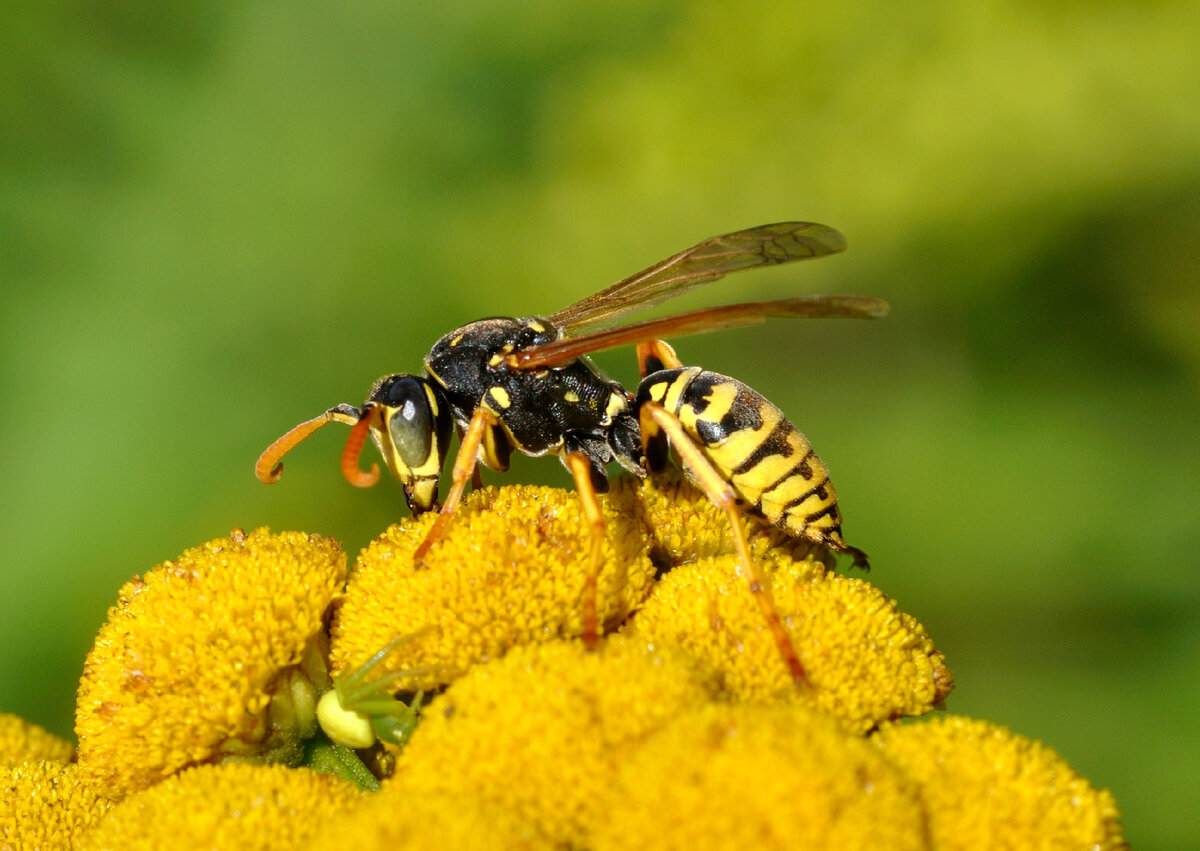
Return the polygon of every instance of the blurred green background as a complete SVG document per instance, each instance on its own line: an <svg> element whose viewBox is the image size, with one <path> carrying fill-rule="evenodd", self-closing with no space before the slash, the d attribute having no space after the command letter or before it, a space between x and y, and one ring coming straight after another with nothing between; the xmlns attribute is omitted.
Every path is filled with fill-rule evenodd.
<svg viewBox="0 0 1200 851"><path fill-rule="evenodd" d="M291 457L283 483L267 489L250 473L257 454L284 430L342 400L358 404L380 373L417 370L433 339L480 315L546 313L712 234L786 218L817 220L843 229L852 246L845 255L729 279L671 305L672 309L820 291L865 292L890 299L894 313L884 322L785 322L678 342L683 359L744 378L787 410L835 472L850 541L873 555L872 580L924 623L958 676L949 707L1045 740L1095 783L1114 790L1135 848L1195 848L1200 767L1200 451L1200 5L1195 2L757 3L577 0L548 4L454 0L440 3L19 0L0 9L0 473L0 708L69 733L74 685L92 636L125 579L237 525L297 528L338 536L352 553L405 511L394 483L359 492L339 478L340 427L316 435ZM518 462L512 479L569 484L556 461ZM613 377L634 382L633 353L626 350L600 358Z"/></svg>

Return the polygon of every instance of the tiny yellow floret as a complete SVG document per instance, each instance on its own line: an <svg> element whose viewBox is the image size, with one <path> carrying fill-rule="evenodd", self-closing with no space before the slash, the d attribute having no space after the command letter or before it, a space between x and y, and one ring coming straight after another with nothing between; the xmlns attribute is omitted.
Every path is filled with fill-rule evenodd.
<svg viewBox="0 0 1200 851"><path fill-rule="evenodd" d="M0 767L14 766L29 761L52 761L64 762L70 761L74 748L71 743L39 726L12 714L0 713Z"/></svg>
<svg viewBox="0 0 1200 851"><path fill-rule="evenodd" d="M239 531L190 550L124 585L88 656L78 692L76 719L80 765L118 797L157 782L183 768L227 755L261 756L273 723L278 720L272 701L277 692L290 703L309 703L312 686L304 669L315 655L320 674L325 674L314 644L322 640L324 614L345 580L345 556L332 539L292 532L275 535L264 529L248 534Z"/></svg>
<svg viewBox="0 0 1200 851"><path fill-rule="evenodd" d="M394 525L360 554L331 627L331 664L335 674L358 667L399 636L412 636L380 663L377 676L406 669L419 671L396 687L411 691L436 688L454 680L474 664L501 657L513 646L581 635L583 589L591 551L589 528L577 495L560 489L519 485L479 490L464 499L447 534L429 550L422 565L414 565L413 554L436 518L432 513ZM606 539L598 584L597 610L601 626L612 630L646 597L654 577L645 531L636 520L605 506Z"/></svg>
<svg viewBox="0 0 1200 851"><path fill-rule="evenodd" d="M114 807L98 825L80 837L74 847L75 851L162 851L208 851L212 849L237 849L243 851L285 851L302 848L327 820L348 811L361 802L361 791L345 781L302 768L234 763L190 768L147 790L130 796Z"/></svg>
<svg viewBox="0 0 1200 851"><path fill-rule="evenodd" d="M1010 851L1114 851L1126 848L1115 800L1108 791L1094 788L1050 748L989 722L954 716L919 723L888 725L872 737L883 754L917 782L927 815L933 846L940 851L970 851L981 848Z"/></svg>
<svg viewBox="0 0 1200 851"><path fill-rule="evenodd" d="M576 640L517 647L501 660L475 667L430 703L416 732L400 755L392 782L414 791L482 800L514 815L540 838L567 847L587 847L589 832L607 817L603 800L621 762L636 744L679 712L707 700L705 687L692 677L687 660L669 652L657 652L614 635L590 653Z"/></svg>
<svg viewBox="0 0 1200 851"><path fill-rule="evenodd" d="M719 679L722 698L758 702L799 702L811 704L840 720L845 729L862 734L884 720L927 712L947 695L953 683L950 671L919 623L866 581L828 572L821 563L775 554L757 561L768 581L768 591L803 664L808 688L796 688L766 622L732 555L703 560L673 569L658 584L642 609L631 620L625 632L656 646L678 646Z"/></svg>
<svg viewBox="0 0 1200 851"><path fill-rule="evenodd" d="M0 767L0 849L70 849L74 839L99 821L112 805L99 782L75 765L53 760L23 762L20 766Z"/></svg>
<svg viewBox="0 0 1200 851"><path fill-rule="evenodd" d="M606 815L593 835L597 851L633 848L655 851L710 849L810 849L814 851L920 851L928 846L916 786L865 740L845 732L823 714L796 705L709 704L680 715L649 738L623 761L606 802Z"/></svg>

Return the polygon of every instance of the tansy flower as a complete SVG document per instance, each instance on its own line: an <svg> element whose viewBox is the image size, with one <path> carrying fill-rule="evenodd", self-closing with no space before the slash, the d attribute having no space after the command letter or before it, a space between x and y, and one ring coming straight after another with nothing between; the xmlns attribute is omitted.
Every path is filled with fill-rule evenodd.
<svg viewBox="0 0 1200 851"><path fill-rule="evenodd" d="M513 649L503 659L475 667L430 703L422 722L399 757L391 783L419 792L482 800L511 813L542 839L569 847L586 846L589 832L608 816L603 800L621 762L639 741L676 714L706 700L705 687L691 676L686 660L668 652L652 652L617 635L601 643L596 652L587 652L579 641L536 644Z"/></svg>
<svg viewBox="0 0 1200 851"><path fill-rule="evenodd" d="M668 565L686 564L704 558L735 553L733 533L726 513L689 481L680 469L672 467L662 473L641 479L624 475L615 481L607 499L624 512L639 517L653 538L656 555ZM759 557L770 551L787 553L797 559L810 557L831 567L835 561L827 549L808 540L794 537L758 517L743 512L742 522L752 554Z"/></svg>
<svg viewBox="0 0 1200 851"><path fill-rule="evenodd" d="M600 851L626 848L691 851L698 849L828 849L832 851L916 851L927 847L923 816L914 784L866 741L845 732L824 715L795 705L710 704L679 715L627 755L620 763L617 780L605 802L605 815L594 831L594 847Z"/></svg>
<svg viewBox="0 0 1200 851"><path fill-rule="evenodd" d="M322 651L324 613L344 582L345 559L338 544L330 539L293 532L274 535L263 529L248 535L240 531L190 550L124 585L89 654L78 692L76 723L81 768L103 781L114 798L150 785L187 766L232 755L268 759L295 759L298 755L298 741L315 730L315 699L327 683Z"/></svg>
<svg viewBox="0 0 1200 851"><path fill-rule="evenodd" d="M117 805L94 828L77 838L74 851L184 851L218 849L277 851L302 848L327 820L347 811L360 802L360 790L342 780L305 769L274 765L227 764L198 766L182 772L149 789L130 796Z"/></svg>
<svg viewBox="0 0 1200 851"><path fill-rule="evenodd" d="M1109 791L1095 789L1050 748L990 723L961 717L948 717L921 723L887 726L872 737L883 754L918 783L935 850L948 851L988 848L997 851L1049 851L1079 849L1102 851L1126 848L1115 803Z"/></svg>
<svg viewBox="0 0 1200 851"><path fill-rule="evenodd" d="M342 848L351 851L472 851L551 851L558 847L536 836L509 811L497 805L475 797L414 791L410 786L389 780L384 782L382 790L340 816L324 822L307 848L311 851L327 851L331 848Z"/></svg>
<svg viewBox="0 0 1200 851"><path fill-rule="evenodd" d="M452 681L474 664L499 657L514 646L582 634L582 596L593 541L577 495L558 488L515 486L474 492L463 501L447 534L428 552L422 565L413 565L413 554L434 521L432 513L394 525L360 554L331 627L331 658L335 673L361 665L400 635L413 637L398 646L379 667L377 676L404 669L421 671L404 682L405 690L431 689ZM648 555L648 538L640 523L606 506L604 513L607 536L598 584L597 609L600 625L614 629L647 594L655 572Z"/></svg>
<svg viewBox="0 0 1200 851"><path fill-rule="evenodd" d="M809 688L797 690L745 579L738 574L736 556L724 556L677 567L664 577L624 631L655 646L678 646L719 679L721 695L734 700L808 702L838 718L846 729L863 733L885 719L924 713L941 701L952 688L952 676L921 626L869 583L826 571L822 564L778 554L757 561L768 580L768 591L801 659Z"/></svg>
<svg viewBox="0 0 1200 851"><path fill-rule="evenodd" d="M73 839L97 822L112 805L104 795L101 784L76 765L54 760L39 760L8 767L0 767L0 849L37 849L41 851L66 850L72 848Z"/></svg>
<svg viewBox="0 0 1200 851"><path fill-rule="evenodd" d="M72 744L37 725L11 714L0 713L0 766L14 766L27 761L51 761L66 762L70 760L74 749Z"/></svg>

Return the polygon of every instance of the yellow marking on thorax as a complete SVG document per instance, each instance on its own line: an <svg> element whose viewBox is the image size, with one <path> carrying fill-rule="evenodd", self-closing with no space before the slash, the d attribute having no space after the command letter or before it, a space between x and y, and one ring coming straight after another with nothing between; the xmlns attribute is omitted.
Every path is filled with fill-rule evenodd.
<svg viewBox="0 0 1200 851"><path fill-rule="evenodd" d="M502 409L506 409L510 407L511 401L509 394L503 387L498 386L494 386L489 389L488 393L498 406Z"/></svg>
<svg viewBox="0 0 1200 851"><path fill-rule="evenodd" d="M531 329L537 333L541 333L546 330L545 326L541 323L536 321L529 321L526 326Z"/></svg>
<svg viewBox="0 0 1200 851"><path fill-rule="evenodd" d="M580 401L580 397L574 390L569 390L564 393L564 400L571 403L575 403Z"/></svg>

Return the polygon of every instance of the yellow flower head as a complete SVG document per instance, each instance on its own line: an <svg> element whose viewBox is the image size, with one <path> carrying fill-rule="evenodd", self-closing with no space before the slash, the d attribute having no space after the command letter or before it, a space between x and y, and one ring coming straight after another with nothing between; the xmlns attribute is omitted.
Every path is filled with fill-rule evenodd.
<svg viewBox="0 0 1200 851"><path fill-rule="evenodd" d="M996 851L1051 851L1055 849L1093 849L1099 851L1125 848L1116 804L1108 791L1095 789L1050 748L990 723L961 717L948 717L917 724L893 725L883 728L873 737L884 754L918 783L935 849L944 851L986 848Z"/></svg>
<svg viewBox="0 0 1200 851"><path fill-rule="evenodd" d="M312 696L325 670L314 645L322 640L323 615L345 580L345 558L338 544L330 539L293 532L274 535L263 529L248 535L239 531L190 550L124 585L88 656L78 693L76 720L80 766L107 783L114 797L148 786L184 767L232 754L257 755L279 743L267 735L282 723L271 699L278 691L294 702ZM291 730L294 739L304 731Z"/></svg>
<svg viewBox="0 0 1200 851"><path fill-rule="evenodd" d="M572 847L585 845L588 832L607 816L602 801L619 765L635 744L680 711L707 700L705 687L693 678L685 660L672 653L655 652L616 636L602 642L596 652L587 652L579 641L529 645L512 650L503 659L476 667L431 702L421 724L400 755L392 782L417 792L483 800L516 816L542 839Z"/></svg>
<svg viewBox="0 0 1200 851"><path fill-rule="evenodd" d="M448 532L427 554L422 566L413 566L413 553L435 520L431 513L393 526L361 553L348 582L345 599L338 605L331 629L331 655L334 672L357 667L400 635L412 636L386 658L376 673L416 669L425 671L402 684L407 690L431 689L452 681L475 663L500 657L513 646L582 634L581 600L592 543L577 495L560 489L514 486L473 492L460 507ZM645 597L654 578L645 533L638 521L605 507L607 537L598 585L597 610L600 624L613 628Z"/></svg>
<svg viewBox="0 0 1200 851"><path fill-rule="evenodd" d="M652 536L657 554L670 565L687 564L703 558L733 554L735 550L733 534L726 513L689 481L680 469L672 467L660 474L640 479L625 475L615 481L609 499L625 512L639 517ZM743 513L742 521L751 551L755 556L762 556L769 551L784 552L799 560L810 557L831 567L834 559L826 548L805 539L794 537L758 517Z"/></svg>
<svg viewBox="0 0 1200 851"><path fill-rule="evenodd" d="M69 849L74 839L97 822L112 805L103 794L101 784L76 765L53 760L27 762L11 767L0 767L0 849Z"/></svg>
<svg viewBox="0 0 1200 851"><path fill-rule="evenodd" d="M865 740L844 732L826 716L798 706L729 705L709 704L677 717L623 760L595 838L595 849L691 849L714 848L763 849L827 849L837 851L925 849L926 834L915 786Z"/></svg>
<svg viewBox="0 0 1200 851"><path fill-rule="evenodd" d="M455 851L553 851L556 846L531 834L510 812L494 804L477 798L445 794L419 792L402 783L385 781L381 791L364 799L363 803L342 815L327 822L307 847L312 851L327 851L333 847L352 851Z"/></svg>
<svg viewBox="0 0 1200 851"><path fill-rule="evenodd" d="M74 749L71 743L30 722L11 714L0 713L0 766L13 766L29 761L51 761L66 762L70 760Z"/></svg>
<svg viewBox="0 0 1200 851"><path fill-rule="evenodd" d="M351 809L361 801L359 789L341 780L301 768L233 763L193 767L151 788L128 797L110 811L99 824L76 841L75 851L136 851L234 849L241 851L277 851L302 848L327 820Z"/></svg>
<svg viewBox="0 0 1200 851"><path fill-rule="evenodd" d="M757 561L769 579L768 590L799 655L810 689L796 689L766 622L732 556L707 559L672 569L658 584L642 609L632 618L626 632L656 646L678 646L720 679L722 695L739 701L806 701L838 718L846 729L863 733L885 719L924 713L944 698L952 687L952 676L921 626L869 583L829 572L818 562L794 560L781 554Z"/></svg>

